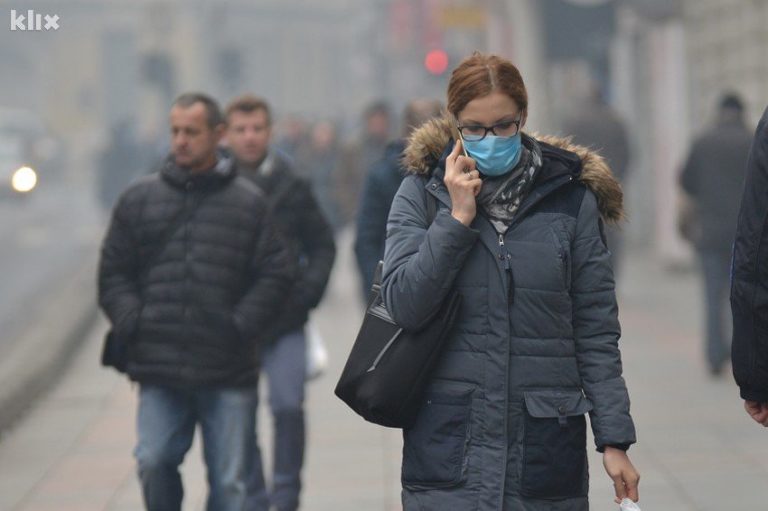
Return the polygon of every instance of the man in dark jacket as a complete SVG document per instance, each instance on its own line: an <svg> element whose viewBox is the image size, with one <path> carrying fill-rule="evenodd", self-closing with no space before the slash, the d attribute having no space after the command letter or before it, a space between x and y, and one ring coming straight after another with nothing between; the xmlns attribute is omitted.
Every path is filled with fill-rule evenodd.
<svg viewBox="0 0 768 511"><path fill-rule="evenodd" d="M708 364L711 375L719 375L728 357L728 349L724 320L728 288L728 270L731 258L731 251L747 159L752 137L744 121L742 101L736 95L728 94L721 99L716 125L694 141L680 179L681 187L692 202L692 241L700 259L705 291L706 351Z"/></svg>
<svg viewBox="0 0 768 511"><path fill-rule="evenodd" d="M604 157L618 181L624 187L627 181L630 159L630 146L628 134L623 121L616 111L605 101L601 92L595 87L585 101L579 101L575 110L565 119L563 129L565 134L572 137L575 144L593 148ZM606 226L606 231L608 247L611 252L611 262L615 275L619 275L619 270L624 250L624 234L619 226Z"/></svg>
<svg viewBox="0 0 768 511"><path fill-rule="evenodd" d="M280 511L298 509L301 484L300 476L303 460L305 433L303 407L306 370L306 339L304 329L310 310L318 305L326 287L335 256L335 248L332 229L324 217L311 191L309 183L295 175L291 166L278 152L269 149L271 134L271 119L269 105L263 100L253 96L243 96L233 101L226 109L227 125L227 142L238 162L238 168L264 191L279 232L289 245L292 257L299 267L298 279L290 291L282 311L266 325L265 333L270 343L263 352L262 367L268 378L270 408L274 418L274 468L271 493L266 490L260 452L256 444L254 466L249 485L248 510L265 511L271 506Z"/></svg>
<svg viewBox="0 0 768 511"><path fill-rule="evenodd" d="M172 152L161 171L144 177L123 193L116 207L102 249L99 273L99 303L112 323L114 336L128 346L127 374L140 384L136 457L147 510L180 510L184 490L178 468L192 443L196 424L201 425L210 489L207 506L208 511L241 510L245 504L248 472L252 464L258 372L257 347L292 282L294 270L287 248L274 231L264 197L253 184L237 176L233 160L216 151L225 127L217 103L206 95L190 93L177 98L170 113Z"/></svg>
<svg viewBox="0 0 768 511"><path fill-rule="evenodd" d="M746 177L739 215L734 246L732 273L731 301L733 317L733 335L732 354L733 372L747 411L755 420L768 427L768 308L768 258L765 253L768 234L768 153L768 109L766 109L758 125L747 163Z"/></svg>
<svg viewBox="0 0 768 511"><path fill-rule="evenodd" d="M427 99L419 99L409 102L403 114L403 137L387 145L383 157L371 167L366 176L359 202L359 210L356 221L356 236L354 248L363 288L363 297L367 298L372 285L373 274L379 260L383 259L386 234L386 224L392 201L405 175L402 160L407 139L414 130L430 119L440 115L441 105L439 101Z"/></svg>
<svg viewBox="0 0 768 511"><path fill-rule="evenodd" d="M342 226L351 224L357 213L358 201L366 174L373 165L381 159L390 137L391 116L389 107L384 101L376 101L369 105L363 112L363 129L359 137L350 141L343 147L340 164L335 171L334 180L336 184L335 197L339 206Z"/></svg>

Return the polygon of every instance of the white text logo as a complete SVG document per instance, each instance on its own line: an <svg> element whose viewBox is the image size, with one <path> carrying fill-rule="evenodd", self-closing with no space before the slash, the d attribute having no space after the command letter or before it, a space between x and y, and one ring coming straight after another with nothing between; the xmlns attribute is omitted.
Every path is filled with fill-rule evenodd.
<svg viewBox="0 0 768 511"><path fill-rule="evenodd" d="M57 15L38 14L33 10L28 10L24 15L15 10L11 10L10 25L11 31L28 31L57 30L59 27L59 20L61 18Z"/></svg>

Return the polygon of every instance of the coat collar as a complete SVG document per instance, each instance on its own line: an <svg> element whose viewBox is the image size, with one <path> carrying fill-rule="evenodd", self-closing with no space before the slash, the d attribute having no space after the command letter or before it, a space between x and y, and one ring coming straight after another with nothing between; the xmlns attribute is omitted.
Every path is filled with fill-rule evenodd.
<svg viewBox="0 0 768 511"><path fill-rule="evenodd" d="M218 159L216 164L211 170L196 174L192 174L186 169L177 165L172 155L168 156L160 171L162 178L176 188L193 188L205 190L210 190L219 188L223 186L234 178L236 174L234 159L224 152L219 152Z"/></svg>

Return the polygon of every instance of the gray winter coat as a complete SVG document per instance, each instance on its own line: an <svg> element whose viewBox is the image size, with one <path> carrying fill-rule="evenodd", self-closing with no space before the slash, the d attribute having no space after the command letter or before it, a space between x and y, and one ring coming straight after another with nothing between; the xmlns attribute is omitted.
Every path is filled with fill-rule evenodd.
<svg viewBox="0 0 768 511"><path fill-rule="evenodd" d="M557 139L539 139L545 161L534 186L504 237L480 214L468 228L450 216L450 197L442 180L445 155L452 145L447 124L434 120L413 134L405 156L412 174L405 179L393 203L388 223L384 271L384 297L395 320L404 328L417 329L427 321L452 287L464 297L459 318L426 393L417 424L404 432L402 476L404 510L587 511L586 413L599 450L608 445L627 447L636 441L618 346L620 333L612 272L602 230L602 219L615 222L622 218L622 191L600 156ZM434 223L427 225L426 192L435 196L439 206ZM538 143L526 136L525 145Z"/></svg>

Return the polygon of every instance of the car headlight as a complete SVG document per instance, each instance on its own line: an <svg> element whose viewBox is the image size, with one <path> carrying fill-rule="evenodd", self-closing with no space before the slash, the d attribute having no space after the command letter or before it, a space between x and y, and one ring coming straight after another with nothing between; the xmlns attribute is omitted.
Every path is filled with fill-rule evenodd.
<svg viewBox="0 0 768 511"><path fill-rule="evenodd" d="M11 184L14 191L21 193L27 193L33 190L37 185L38 180L36 172L30 167L26 166L22 166L13 173L11 180Z"/></svg>

